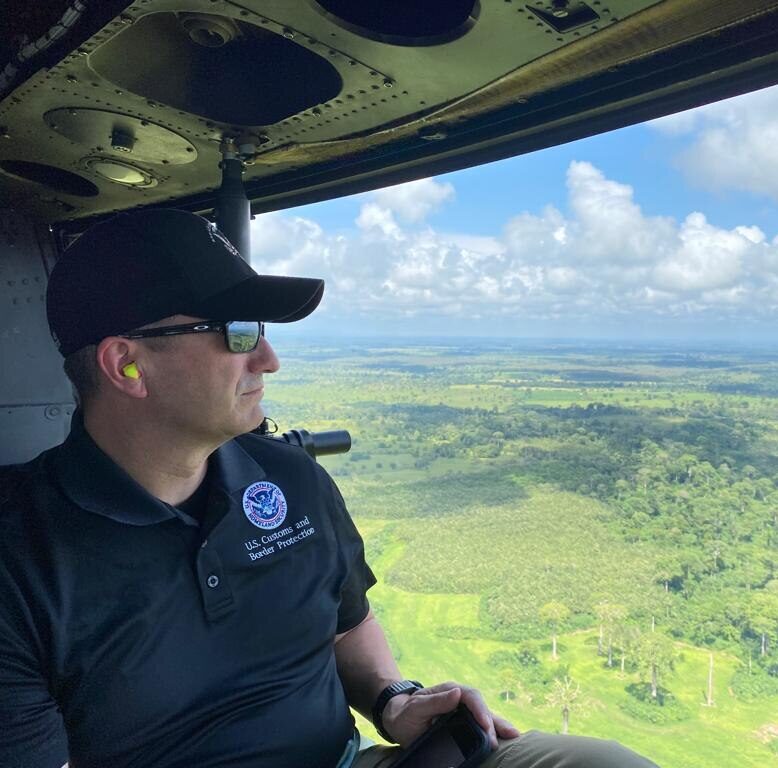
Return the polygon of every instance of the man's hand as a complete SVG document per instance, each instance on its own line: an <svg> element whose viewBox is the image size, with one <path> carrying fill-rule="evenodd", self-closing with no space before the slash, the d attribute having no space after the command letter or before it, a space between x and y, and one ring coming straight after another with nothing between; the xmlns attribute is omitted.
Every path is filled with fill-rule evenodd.
<svg viewBox="0 0 778 768"><path fill-rule="evenodd" d="M436 718L454 710L460 703L465 705L476 721L486 733L493 750L498 746L497 738L508 739L519 737L520 732L504 719L491 713L478 690L451 682L447 682L417 691L411 695L403 694L395 696L388 702L382 716L383 727L403 747L407 747L424 732L430 728Z"/></svg>

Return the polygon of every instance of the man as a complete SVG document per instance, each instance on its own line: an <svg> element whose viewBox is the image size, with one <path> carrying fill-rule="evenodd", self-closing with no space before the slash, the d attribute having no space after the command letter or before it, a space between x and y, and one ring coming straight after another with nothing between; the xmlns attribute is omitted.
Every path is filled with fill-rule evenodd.
<svg viewBox="0 0 778 768"><path fill-rule="evenodd" d="M611 767L651 764L616 744L532 733L521 736L509 723L490 713L478 691L451 682L426 688L402 679L365 595L375 580L364 559L363 544L331 479L303 450L249 433L263 420L264 377L280 365L264 333L264 323L297 321L316 309L324 289L321 280L258 276L210 223L190 213L160 210L122 214L91 229L66 251L51 274L47 300L48 321L80 400L68 440L6 477L0 524L0 767L58 768L69 759L72 768L212 768L331 768L348 765L369 768L394 761L398 748L374 747L359 752L349 705L372 719L387 738L406 747L438 717L464 703L487 733L495 752L485 765Z"/></svg>

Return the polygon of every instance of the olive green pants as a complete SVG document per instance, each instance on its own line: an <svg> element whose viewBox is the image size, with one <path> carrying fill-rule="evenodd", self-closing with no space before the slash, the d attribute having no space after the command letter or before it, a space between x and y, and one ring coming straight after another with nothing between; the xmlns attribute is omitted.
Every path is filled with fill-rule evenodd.
<svg viewBox="0 0 778 768"><path fill-rule="evenodd" d="M548 734L536 731L530 731L515 739L500 741L498 748L481 764L481 768L657 768L656 764L624 747L616 742L577 736ZM359 752L352 768L387 768L403 753L399 747L372 746Z"/></svg>

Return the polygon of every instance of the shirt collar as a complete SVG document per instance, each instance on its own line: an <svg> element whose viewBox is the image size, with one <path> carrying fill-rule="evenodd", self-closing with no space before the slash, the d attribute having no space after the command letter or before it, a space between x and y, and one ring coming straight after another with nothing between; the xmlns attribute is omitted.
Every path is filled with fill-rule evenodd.
<svg viewBox="0 0 778 768"><path fill-rule="evenodd" d="M178 517L174 509L147 491L99 448L85 428L82 415L78 409L73 415L70 434L58 450L54 460L57 479L66 496L79 507L122 523L141 526L163 522ZM255 460L235 441L230 441L216 450L210 457L212 490L220 489L230 495L263 478L265 473ZM187 515L185 522L192 522Z"/></svg>
<svg viewBox="0 0 778 768"><path fill-rule="evenodd" d="M266 473L259 463L240 445L238 440L232 440L220 446L211 456L210 460L213 473L212 480L212 489L220 488L229 496L264 478Z"/></svg>

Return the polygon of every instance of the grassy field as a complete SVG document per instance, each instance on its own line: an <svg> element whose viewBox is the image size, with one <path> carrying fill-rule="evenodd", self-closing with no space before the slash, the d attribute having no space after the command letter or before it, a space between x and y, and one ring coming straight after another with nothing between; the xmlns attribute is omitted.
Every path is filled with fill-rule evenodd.
<svg viewBox="0 0 778 768"><path fill-rule="evenodd" d="M369 561L380 581L369 594L405 676L432 683L452 679L480 687L490 705L523 730L561 731L561 714L545 701L555 677L570 676L581 688L570 717L570 733L615 739L653 759L661 768L778 768L778 695L742 696L732 676L744 666L744 649L755 645L737 601L746 602L751 589L778 590L778 579L755 561L778 563L778 538L767 534L778 494L778 355L663 349L618 349L535 344L521 350L500 342L467 349L447 343L389 345L363 343L291 346L283 370L269 381L267 409L282 428L349 429L354 443L351 453L321 459L335 477L364 538ZM659 684L673 695L665 708L640 704L633 694L643 679L634 665L608 667L598 651L597 604L621 603L645 639L652 627L670 642L676 662ZM561 599L571 610L559 633L560 659L551 660L550 631L538 615L542 604ZM687 585L676 575L672 592L660 577L669 549L697 572ZM711 639L694 646L684 612L695 610L711 627ZM714 660L713 707L706 704L710 653ZM709 552L723 547L720 568L711 570ZM530 669L512 661L519 652L537 662ZM692 487L690 460L706 483ZM718 626L715 613L732 611L731 623ZM363 733L378 738L370 725L361 720ZM648 502L661 497L663 506L652 508Z"/></svg>
<svg viewBox="0 0 778 768"><path fill-rule="evenodd" d="M560 635L560 661L551 661L549 642L530 644L550 669L565 664L571 677L581 684L582 704L571 712L570 733L615 739L656 761L663 768L712 768L716 766L759 768L778 763L778 758L759 731L770 724L778 725L778 701L769 709L763 701L750 704L737 700L730 691L730 681L739 661L730 654L714 651L714 707L704 706L710 652L680 643L675 644L681 659L669 684L677 698L689 709L689 720L659 727L636 719L623 712L620 706L627 702L626 684L639 681L636 674L621 675L617 666L609 670L596 652L597 631L591 630ZM411 678L437 682L452 679L479 686L491 707L524 731L533 729L561 732L561 716L554 708L530 703L521 692L521 680L516 680L516 698L506 702L500 695L505 685L497 669L489 664L489 657L496 652L515 650L516 644L483 639L457 639L440 637L441 627L480 627L479 600L475 594L436 593L422 594L387 585L385 576L401 563L407 546L398 541L371 562L380 583L370 592L370 598L387 629L404 674ZM359 520L359 527L368 542L388 526L397 527L397 521ZM371 725L360 719L359 729L374 740L379 740ZM414 526L410 520L398 525Z"/></svg>

